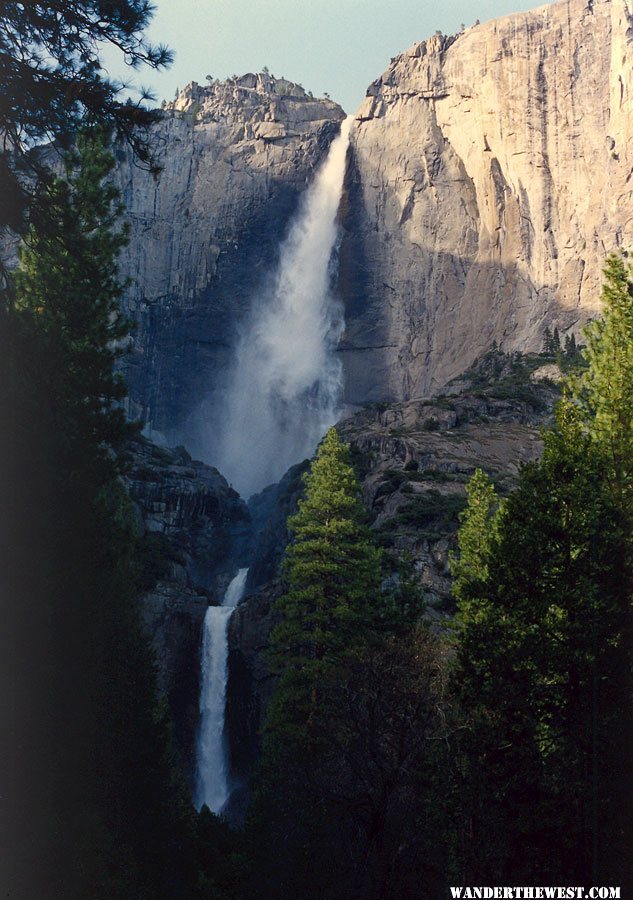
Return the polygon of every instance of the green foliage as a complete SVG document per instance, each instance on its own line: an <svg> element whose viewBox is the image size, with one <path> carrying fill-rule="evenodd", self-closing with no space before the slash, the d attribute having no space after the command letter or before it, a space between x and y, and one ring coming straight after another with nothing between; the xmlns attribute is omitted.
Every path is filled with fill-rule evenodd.
<svg viewBox="0 0 633 900"><path fill-rule="evenodd" d="M569 380L567 391L558 405L555 428L546 434L543 459L522 469L516 491L508 497L500 514L494 514L495 499L490 485L481 474L471 485L469 506L461 522L459 559L453 561L458 609L458 641L455 681L462 706L472 718L458 754L463 816L471 824L459 856L466 881L522 879L524 883L626 881L632 824L628 798L633 778L629 749L633 734L630 708L632 559L630 486L633 367L633 288L630 269L620 258L610 257L605 270L604 319L588 326L585 370ZM565 351L578 353L570 340Z"/></svg>
<svg viewBox="0 0 633 900"><path fill-rule="evenodd" d="M530 380L528 372L520 371L515 375L510 375L500 379L498 383L492 386L487 393L490 397L505 400L515 400L523 402L531 406L538 411L544 411L547 407L547 403L537 385Z"/></svg>
<svg viewBox="0 0 633 900"><path fill-rule="evenodd" d="M552 334L551 330L547 326L544 333L543 354L550 356L556 356L556 354L560 352L561 348L560 336L557 326Z"/></svg>
<svg viewBox="0 0 633 900"><path fill-rule="evenodd" d="M409 479L408 475L401 471L392 469L389 469L384 472L384 478L377 487L375 495L375 499L382 496L391 494L399 489Z"/></svg>
<svg viewBox="0 0 633 900"><path fill-rule="evenodd" d="M41 182L49 183L51 175L35 147L47 142L68 147L68 137L88 120L113 126L131 142L142 160L149 162L149 145L142 128L155 120L155 114L142 104L149 96L144 92L137 103L120 99L124 84L109 77L100 58L103 47L110 44L119 48L128 64L135 67L145 64L158 69L170 64L172 54L163 46L153 46L142 36L154 12L148 0L119 0L115 3L97 4L84 0L71 3L56 0L48 4L3 3L0 24L0 81L4 87L0 127L5 138L0 158L0 194L3 198L0 225L22 229L30 218L31 224L48 205L40 190ZM32 177L23 179L26 171Z"/></svg>
<svg viewBox="0 0 633 900"><path fill-rule="evenodd" d="M170 570L170 562L184 564L184 557L176 551L172 543L163 534L150 532L135 540L133 565L135 572L135 583L138 591L142 593L151 590L157 582L167 577Z"/></svg>
<svg viewBox="0 0 633 900"><path fill-rule="evenodd" d="M408 625L397 635L372 640L352 654L320 684L318 705L313 714L312 725L321 735L318 746L287 756L270 773L265 769L264 778L273 778L267 799L260 793L250 833L256 849L252 880L247 883L246 895L264 898L325 897L341 900L354 896L371 899L413 896L430 899L441 895L447 869L451 829L445 799L452 786L448 752L452 724L448 695L443 642L427 628Z"/></svg>
<svg viewBox="0 0 633 900"><path fill-rule="evenodd" d="M350 462L349 450L340 440L335 430L331 429L324 439L305 481L305 497L299 503L297 513L288 520L288 528L295 537L287 552L285 571L288 588L276 605L284 617L271 638L271 662L275 670L282 674L282 681L296 678L300 673L313 680L339 655L351 651L359 636L359 631L375 613L380 583L380 552L373 546L365 521L366 517L357 480Z"/></svg>
<svg viewBox="0 0 633 900"><path fill-rule="evenodd" d="M58 395L54 408L59 417L52 427L65 435L69 452L73 454L72 468L87 466L86 449L96 450L99 465L103 466L108 456L108 447L116 446L131 432L117 403L126 393L122 380L113 373L114 360L124 352L120 342L128 334L129 324L121 315L119 302L123 289L117 275L117 257L126 240L126 230L118 226L121 209L116 189L105 182L115 162L106 147L106 134L101 131L83 132L78 138L76 150L66 158L66 178L55 179L48 192L46 206L37 227L31 227L21 250L21 266L15 276L16 310L32 329L45 338L48 346L48 387Z"/></svg>
<svg viewBox="0 0 633 900"><path fill-rule="evenodd" d="M460 527L458 537L458 555L453 554L450 561L453 578L453 594L463 607L470 597L477 597L479 589L486 582L488 575L488 565L493 544L498 533L501 510L494 487L488 476L482 470L477 469L466 488L468 500L467 507L459 515Z"/></svg>
<svg viewBox="0 0 633 900"><path fill-rule="evenodd" d="M280 675L269 709L249 831L255 858L245 894L267 898L308 896L385 898L407 896L435 897L443 884L450 842L446 804L438 799L449 791L451 776L447 760L451 715L448 706L444 641L418 623L426 604L405 559L396 589L381 593L380 555L372 543L347 449L332 429L323 441L306 480L306 494L289 524L295 538L287 553L285 569L287 591L277 605L283 618L271 637L271 667Z"/></svg>
<svg viewBox="0 0 633 900"><path fill-rule="evenodd" d="M622 714L614 702L626 673L622 649L628 597L621 576L624 559L620 516L605 493L601 459L564 408L559 414L559 430L548 435L543 461L524 468L517 490L509 497L493 541L483 538L484 553L478 552L474 518L465 521L467 556L458 577L460 637L457 676L462 702L475 718L466 746L466 792L476 824L471 859L472 876L502 879L519 871L524 879L599 875L591 870L591 854L580 852L602 833L619 841L618 829L610 829L608 808L614 816L617 794L612 783L613 761L618 755L617 718ZM492 833L503 834L505 839L488 845ZM586 811L596 809L593 821ZM602 878L609 869L603 864Z"/></svg>
<svg viewBox="0 0 633 900"><path fill-rule="evenodd" d="M461 495L443 494L436 489L430 489L422 494L418 494L413 500L400 507L395 517L396 524L408 527L424 528L430 525L434 525L441 529L452 529L457 522L459 514L464 508L465 500Z"/></svg>
<svg viewBox="0 0 633 900"><path fill-rule="evenodd" d="M537 412L546 411L551 400L541 386L530 379L532 372L543 364L543 356L536 354L524 354L517 352L508 354L494 348L482 356L463 377L469 381L472 387L483 397L522 402L530 406ZM547 360L556 358L547 354Z"/></svg>
<svg viewBox="0 0 633 900"><path fill-rule="evenodd" d="M604 308L602 318L589 324L585 332L587 345L582 354L589 365L572 383L572 390L580 405L584 421L596 446L604 453L608 468L608 476L619 495L630 503L633 480L633 269L621 256L611 255L608 260L604 272L605 279L602 294Z"/></svg>
<svg viewBox="0 0 633 900"><path fill-rule="evenodd" d="M0 408L9 427L2 431L2 491L8 518L1 522L2 565L2 684L7 742L1 789L10 838L5 844L3 884L15 898L159 898L196 895L195 818L174 761L169 722L157 695L153 659L139 621L133 560L135 541L131 505L118 477L119 467L114 449L129 430L117 405L124 392L111 370L124 329L116 307L121 288L116 276L116 254L124 239L116 222L117 196L104 181L112 164L100 133L84 134L69 163L68 176L53 183L45 216L29 233L15 287L15 306L0 313Z"/></svg>

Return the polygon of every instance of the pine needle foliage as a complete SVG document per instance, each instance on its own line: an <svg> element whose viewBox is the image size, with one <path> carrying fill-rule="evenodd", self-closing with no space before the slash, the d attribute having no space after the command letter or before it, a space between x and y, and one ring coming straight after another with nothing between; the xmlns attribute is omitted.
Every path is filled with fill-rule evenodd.
<svg viewBox="0 0 633 900"><path fill-rule="evenodd" d="M284 566L288 589L276 604L283 620L273 633L271 643L271 659L273 667L278 673L309 671L315 675L340 655L352 650L366 632L368 623L378 613L381 573L381 553L373 544L365 520L366 516L357 479L351 464L349 449L340 439L335 429L330 429L322 443L305 481L305 496L299 503L298 512L289 519L289 528L294 538L288 550Z"/></svg>
<svg viewBox="0 0 633 900"><path fill-rule="evenodd" d="M452 554L450 559L451 571L454 579L453 592L457 600L465 602L469 596L477 596L478 587L485 583L488 576L488 566L493 542L498 533L500 517L502 508L491 480L481 469L477 469L467 486L468 505L459 516L460 528L458 535L458 554Z"/></svg>
<svg viewBox="0 0 633 900"><path fill-rule="evenodd" d="M50 184L51 172L39 148L45 142L68 149L73 134L89 119L115 128L134 148L139 159L149 166L153 166L146 127L157 119L157 113L147 108L145 101L153 98L141 89L137 102L121 97L126 84L110 77L101 60L104 46L115 47L134 70L144 64L156 70L170 65L172 54L164 45L153 45L144 35L156 7L147 0L54 0L46 3L5 1L0 6L0 82L3 86L0 107L0 131L4 138L0 152L0 228L7 226L22 232L42 210L40 189L43 183Z"/></svg>
<svg viewBox="0 0 633 900"><path fill-rule="evenodd" d="M633 266L621 255L612 254L608 259L605 267L602 293L603 311L602 317L590 323L585 330L586 347L582 352L588 367L571 385L573 394L579 405L585 423L597 447L603 452L608 467L607 474L615 489L631 503L633 488Z"/></svg>
<svg viewBox="0 0 633 900"><path fill-rule="evenodd" d="M457 611L456 691L470 722L459 756L463 818L468 824L461 841L465 882L522 877L526 883L547 884L559 880L627 882L632 827L629 798L633 777L629 750L633 727L631 712L631 487L633 439L633 284L631 268L621 257L611 256L605 268L604 317L587 328L586 369L569 382L557 408L555 425L545 433L543 459L521 468L517 489L505 500L501 513L493 514L494 497L480 472L473 479L459 537L460 558L453 562Z"/></svg>
<svg viewBox="0 0 633 900"><path fill-rule="evenodd" d="M15 286L15 303L0 328L0 408L8 427L0 432L0 475L6 514L0 522L2 632L0 636L1 704L7 739L3 745L2 797L3 884L15 900L125 897L129 900L196 896L195 819L176 768L167 716L159 707L153 657L142 628L136 594L133 563L137 523L119 477L120 465L115 450L129 430L119 403L125 387L112 370L127 328L118 306L122 286L117 276L116 257L126 238L116 218L121 207L107 177L113 163L103 131L84 132L68 162L66 177L54 180L46 204L46 214L28 233Z"/></svg>
<svg viewBox="0 0 633 900"><path fill-rule="evenodd" d="M118 255L127 242L127 227L119 223L123 209L116 189L108 180L115 162L108 148L108 133L101 128L80 132L75 147L65 160L65 176L56 178L47 193L45 212L36 226L31 226L21 250L21 266L15 275L16 313L23 322L28 322L47 344L47 390L56 393L57 401L53 406L60 420L52 427L65 436L67 452L74 456L74 467L96 462L102 466L109 457L109 447L115 447L130 431L119 403L126 393L122 378L113 371L114 363L125 351L130 324L121 313L120 301L124 286L118 276Z"/></svg>

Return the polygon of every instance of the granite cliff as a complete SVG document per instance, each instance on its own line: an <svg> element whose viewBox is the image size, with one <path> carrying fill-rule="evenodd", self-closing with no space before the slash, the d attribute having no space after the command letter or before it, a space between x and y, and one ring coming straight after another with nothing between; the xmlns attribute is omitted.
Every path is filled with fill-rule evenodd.
<svg viewBox="0 0 633 900"><path fill-rule="evenodd" d="M129 410L174 443L183 442L197 453L196 421L203 405L210 416L227 370L239 323L278 254L280 240L302 192L337 131L345 113L333 100L312 98L300 85L262 73L203 85L189 84L165 110L154 134L157 159L163 170L156 178L136 164L127 148L119 147L116 177L130 222L130 242L121 257L122 273L131 280L123 305L136 326L132 352L123 364L129 391Z"/></svg>
<svg viewBox="0 0 633 900"><path fill-rule="evenodd" d="M394 60L369 90L353 124L340 216L338 291L344 302L346 326L339 349L344 365L346 403L351 407L367 406L340 425L362 468L364 493L378 537L395 559L407 554L430 604L440 615L450 596L449 557L468 478L478 465L489 471L502 491L512 486L519 465L540 454L539 428L548 418L556 391L546 382L536 387L513 356L484 355L494 344L508 353L541 350L546 328L575 335L598 309L602 264L611 249L633 247L632 14L631 0L568 0L418 43ZM279 246L302 191L325 154L344 114L334 102L312 98L299 86L261 73L205 86L191 84L168 106L156 131L163 171L155 182L121 150L117 176L133 227L122 267L131 280L124 304L137 324L133 352L125 364L132 414L196 452L203 450L196 421L214 421L240 324L277 257ZM235 776L246 778L257 753L262 718L272 685L263 654L275 616L272 605L279 588L275 570L287 539L285 516L296 502L299 483L292 471L284 483L253 502L251 532L229 550L213 577L251 561L247 595L231 621L227 720ZM172 620L184 602L198 626L211 583L191 577L199 554L206 553L202 531L194 522L187 579L161 582L147 598L147 622L160 655L170 660L172 635L192 660L194 632ZM195 689L190 677L184 744L192 747ZM166 490L162 477L141 489L151 521L152 493ZM477 358L484 360L463 382L455 382Z"/></svg>
<svg viewBox="0 0 633 900"><path fill-rule="evenodd" d="M398 56L369 88L354 122L341 215L339 290L345 304L347 328L340 347L345 371L345 399L352 404L426 396L440 389L496 342L505 350L540 350L545 327L577 333L598 308L602 263L610 250L633 245L632 131L633 7L630 0L566 0L470 28L455 36L435 35ZM137 324L133 353L126 363L131 410L174 443L184 442L197 454L203 449L196 423L214 413L214 399L221 393L238 327L272 265L297 200L337 130L344 113L332 100L313 98L298 85L260 73L185 88L166 108L155 133L163 172L155 181L121 149L118 176L131 224L131 242L124 255L123 270L131 279L125 307Z"/></svg>
<svg viewBox="0 0 633 900"><path fill-rule="evenodd" d="M448 557L465 497L465 482L478 465L492 474L501 491L511 488L519 465L540 453L539 427L548 419L556 391L549 383L534 386L514 356L484 355L495 344L508 353L540 350L546 328L575 334L598 309L601 267L611 249L633 247L633 0L565 0L411 46L370 87L352 128L340 214L338 290L345 306L345 330L339 348L344 367L346 403L356 412L339 426L354 449L374 530L395 561L404 554L412 561L427 599L438 615L450 600ZM129 279L123 306L136 325L131 353L122 363L129 390L128 412L170 442L204 454L200 422L215 424L240 326L277 259L281 242L302 193L339 129L344 113L331 99L315 99L299 85L262 73L186 87L164 110L154 134L161 172L156 178L136 164L127 148L117 145L117 179L130 221L130 242L122 256L122 275ZM287 541L286 516L294 508L301 485L298 467L247 507L216 469L193 461L188 452L137 441L131 449L132 466L125 481L138 512L144 621L156 653L160 684L171 705L184 767L192 773L197 711L200 632L206 607L219 599L238 566L251 564L246 598L231 620L227 721L235 776L245 780L258 753L262 717L273 685L263 655L275 617L278 564ZM455 382L477 358L485 360L464 381Z"/></svg>
<svg viewBox="0 0 633 900"><path fill-rule="evenodd" d="M220 601L235 566L242 557L251 535L251 517L245 504L217 470L191 458L184 448L165 449L141 438L131 441L126 450L128 465L124 480L131 499L136 521L137 540L135 562L140 598L141 617L155 656L158 685L168 702L174 723L174 732L183 768L189 780L193 779L195 746L198 712L201 630L207 607Z"/></svg>
<svg viewBox="0 0 633 900"><path fill-rule="evenodd" d="M496 343L505 350L539 351L546 326L575 335L598 309L602 262L611 249L633 247L633 5L631 0L562 0L548 5L469 28L455 36L434 35L399 55L370 87L354 119L341 212L338 289L345 306L346 330L339 348L344 365L346 401L353 406L379 400L398 401L431 395ZM153 135L161 174L153 178L119 145L116 178L126 204L131 239L122 256L122 275L130 280L123 305L136 325L132 352L123 364L130 393L128 410L173 444L184 443L196 454L205 453L199 422L212 419L225 383L239 326L276 261L283 236L300 197L339 128L344 111L329 98L315 99L299 85L261 72L203 85L191 83L165 109ZM15 264L15 241L3 243L3 254Z"/></svg>
<svg viewBox="0 0 633 900"><path fill-rule="evenodd" d="M470 28L455 37L436 36L416 44L396 59L370 88L355 118L344 208L345 237L341 251L341 290L345 298L347 330L342 347L345 361L347 398L350 402L421 397L438 390L496 341L505 350L540 350L544 328L556 324L562 333L577 332L598 307L602 264L610 250L633 247L633 7L629 0L567 0Z"/></svg>

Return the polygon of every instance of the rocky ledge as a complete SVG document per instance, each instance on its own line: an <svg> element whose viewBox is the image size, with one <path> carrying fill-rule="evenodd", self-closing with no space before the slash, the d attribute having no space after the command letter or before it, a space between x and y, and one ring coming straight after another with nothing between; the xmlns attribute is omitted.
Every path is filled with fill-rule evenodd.
<svg viewBox="0 0 633 900"><path fill-rule="evenodd" d="M396 571L398 562L404 555L413 566L429 607L439 613L451 608L451 584L448 555L454 548L460 514L466 503L466 484L478 467L490 476L500 496L513 489L521 465L538 458L542 451L541 428L551 420L552 408L560 392L555 380L561 377L556 363L549 363L548 377L543 377L544 360L536 355L525 357L491 351L461 378L449 385L443 395L424 400L373 405L342 422L338 428L343 438L351 444L362 479L364 500L370 512L371 526Z"/></svg>
<svg viewBox="0 0 633 900"><path fill-rule="evenodd" d="M217 470L191 458L184 448L170 449L159 447L143 438L131 442L127 450L129 466L124 480L136 512L138 537L136 563L141 590L141 615L155 654L160 689L168 699L184 771L192 779L194 770L195 737L198 720L199 677L202 624L208 604L218 602L250 533L250 515L244 503Z"/></svg>
<svg viewBox="0 0 633 900"><path fill-rule="evenodd" d="M527 357L491 351L441 396L417 401L372 405L337 425L342 438L350 443L374 531L397 578L398 564L406 556L408 565L413 566L432 615L440 617L451 608L450 551L454 549L459 514L466 502L466 484L477 467L487 471L501 495L512 489L521 465L539 457L542 449L541 428L551 420L552 408L560 392L556 382L561 373L555 360L535 355ZM248 594L230 621L230 669L227 720L234 774L239 782L245 784L260 750L261 729L274 684L265 660L269 635L278 618L273 605L283 587L279 577L279 564L289 537L285 524L287 515L293 512L302 489L301 474L306 464L292 469L281 483L252 502L254 518L264 512L268 523L261 531L249 577ZM241 792L234 811L237 821L245 801Z"/></svg>

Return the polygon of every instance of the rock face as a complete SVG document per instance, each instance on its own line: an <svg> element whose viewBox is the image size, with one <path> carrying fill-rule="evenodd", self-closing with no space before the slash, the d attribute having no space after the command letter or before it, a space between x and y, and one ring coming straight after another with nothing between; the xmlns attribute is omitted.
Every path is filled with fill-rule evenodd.
<svg viewBox="0 0 633 900"><path fill-rule="evenodd" d="M195 737L197 728L202 625L208 604L218 602L250 536L250 515L246 506L216 470L192 459L184 449L169 450L158 447L145 440L136 440L129 447L130 466L125 481L137 514L139 536L136 563L140 585L144 592L140 600L143 623L155 653L159 687L168 699L184 770L192 781L195 765Z"/></svg>
<svg viewBox="0 0 633 900"><path fill-rule="evenodd" d="M435 392L497 341L505 350L540 350L545 327L557 325L562 334L578 330L598 308L602 267L606 254L618 247L633 249L633 6L629 0L567 0L468 29L456 37L434 36L397 57L370 89L355 119L344 209L345 237L341 252L340 284L346 303L347 330L343 344L349 401L409 399Z"/></svg>
<svg viewBox="0 0 633 900"><path fill-rule="evenodd" d="M451 609L449 555L454 550L459 514L466 504L466 484L477 467L487 471L501 496L514 486L520 465L538 458L542 449L540 429L550 420L553 403L560 393L550 376L560 377L560 369L550 360L535 355L527 358L491 351L459 380L452 383L443 396L391 404L376 404L351 416L337 426L342 438L351 445L354 462L362 481L363 497L370 514L372 527L397 578L398 563L405 555L432 614L439 617ZM229 680L227 696L227 725L234 778L239 786L228 810L233 821L241 823L248 798L247 782L260 753L262 727L275 682L265 661L270 632L279 620L273 604L283 589L278 567L289 538L286 517L294 511L302 490L301 465L292 468L281 483L249 501L254 519L264 512L268 520L253 551L246 596L231 618L229 629Z"/></svg>
<svg viewBox="0 0 633 900"><path fill-rule="evenodd" d="M396 572L398 560L407 555L407 568L412 567L430 610L438 615L452 608L449 554L454 551L460 513L466 504L466 484L478 467L488 473L501 497L515 486L520 466L538 458L542 451L541 428L550 421L552 407L560 392L551 375L560 380L560 369L549 363L550 377L543 375L539 357L508 357L498 351L490 351L461 379L450 384L444 394L426 399L378 405L359 412L339 425L340 434L354 448L363 476L363 498L369 510L373 529Z"/></svg>
<svg viewBox="0 0 633 900"><path fill-rule="evenodd" d="M178 560L170 571L170 579L178 583L192 585L215 595L222 593L250 536L250 515L245 504L217 470L191 458L183 447L170 450L143 440L133 442L131 449L132 464L125 479L130 495L137 506L146 532L164 538L172 549L170 561Z"/></svg>
<svg viewBox="0 0 633 900"><path fill-rule="evenodd" d="M130 242L122 256L122 273L131 279L123 305L136 324L132 354L123 363L130 394L129 411L175 442L184 442L197 453L196 420L202 404L211 410L216 392L220 389L237 328L258 287L274 263L284 231L302 190L336 134L344 112L334 101L311 98L299 85L261 73L203 86L192 83L166 109L154 135L162 172L157 178L135 165L128 150L119 147L116 177L130 222Z"/></svg>
<svg viewBox="0 0 633 900"><path fill-rule="evenodd" d="M290 537L287 527L287 518L297 510L297 502L303 491L303 475L309 466L304 462L291 468L280 482L250 499L249 508L253 522L254 539L249 552L250 562L245 598L231 617L229 624L229 679L227 689L226 723L233 777L238 784L245 784L259 754L261 735L266 709L274 687L274 679L269 672L264 656L271 630L280 619L273 602L281 595L280 564ZM230 812L237 822L245 799L237 793L237 807Z"/></svg>

